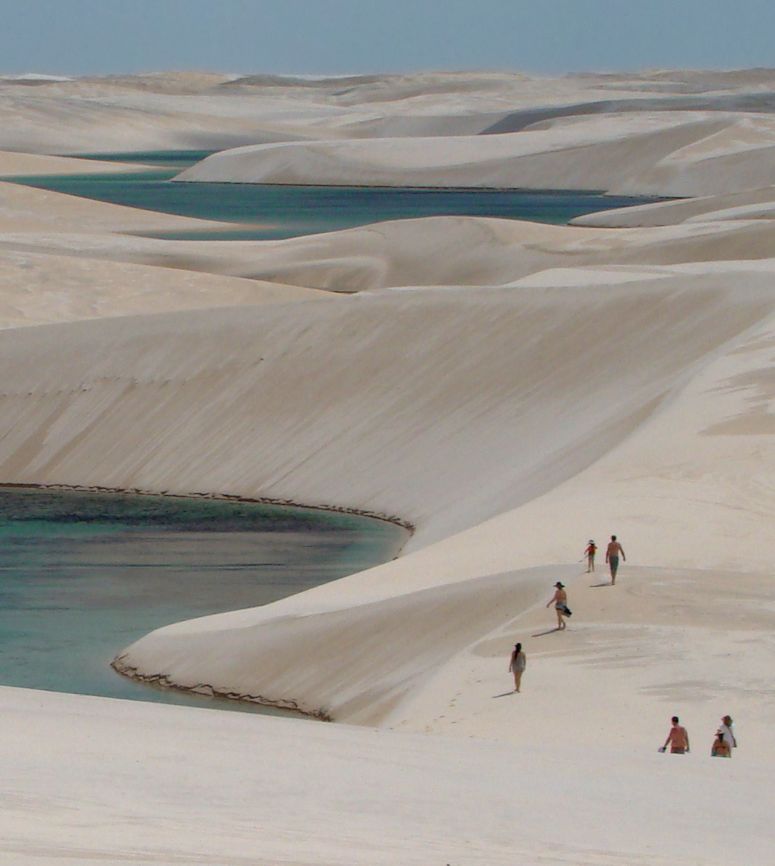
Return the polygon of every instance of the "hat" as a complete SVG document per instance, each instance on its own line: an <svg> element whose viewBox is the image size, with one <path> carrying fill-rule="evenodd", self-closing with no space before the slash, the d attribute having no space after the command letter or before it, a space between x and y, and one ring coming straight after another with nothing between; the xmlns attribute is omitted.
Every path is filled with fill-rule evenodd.
<svg viewBox="0 0 775 866"><path fill-rule="evenodd" d="M561 583L563 582L557 581L554 586L557 588L564 588L564 584Z"/></svg>

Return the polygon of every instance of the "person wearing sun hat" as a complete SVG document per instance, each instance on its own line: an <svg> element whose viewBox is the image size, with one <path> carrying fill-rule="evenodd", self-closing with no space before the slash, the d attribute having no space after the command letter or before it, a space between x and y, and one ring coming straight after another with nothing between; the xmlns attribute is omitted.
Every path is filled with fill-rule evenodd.
<svg viewBox="0 0 775 866"><path fill-rule="evenodd" d="M567 595L564 585L560 580L555 583L555 594L546 605L547 608L554 603L558 623L557 630L564 630L566 626L564 618L570 615L571 613L567 605Z"/></svg>
<svg viewBox="0 0 775 866"><path fill-rule="evenodd" d="M584 555L587 560L587 573L594 572L595 570L595 556L597 548L594 540L590 539L588 544L584 552Z"/></svg>

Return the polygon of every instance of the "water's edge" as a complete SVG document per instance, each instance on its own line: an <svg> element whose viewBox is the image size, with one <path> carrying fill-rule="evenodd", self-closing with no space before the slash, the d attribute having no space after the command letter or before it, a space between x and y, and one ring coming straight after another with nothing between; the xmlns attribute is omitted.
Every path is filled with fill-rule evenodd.
<svg viewBox="0 0 775 866"><path fill-rule="evenodd" d="M344 506L320 504L304 504L288 498L248 497L238 495L196 491L177 493L140 488L123 488L93 485L76 485L57 483L52 484L31 482L0 482L0 489L30 489L92 493L106 493L184 499L209 499L207 500L273 505L354 515L389 523L402 528L408 532L411 537L416 527L410 522L397 516Z"/></svg>
<svg viewBox="0 0 775 866"><path fill-rule="evenodd" d="M323 709L306 709L293 699L275 699L264 696L223 690L206 683L199 683L194 686L184 686L175 682L168 674L143 674L135 667L126 662L127 654L115 656L110 666L119 674L133 680L152 686L205 696L252 703L296 713L308 718L330 722L335 720Z"/></svg>
<svg viewBox="0 0 775 866"><path fill-rule="evenodd" d="M220 494L207 492L173 493L136 488L119 488L99 486L33 483L0 483L0 489L37 489L41 490L123 494L184 499L204 499L255 504L267 504L350 514L386 522L400 527L408 533L393 558L397 558L415 528L411 523L398 517L340 506L308 505L289 500L265 497L252 498L229 494ZM185 686L175 682L167 673L143 674L135 667L126 662L127 654L123 652L113 658L109 666L118 674L144 684L175 691L250 703L296 713L305 717L322 721L334 721L324 708L308 709L292 698L278 699L221 689L206 683L200 683L193 686Z"/></svg>

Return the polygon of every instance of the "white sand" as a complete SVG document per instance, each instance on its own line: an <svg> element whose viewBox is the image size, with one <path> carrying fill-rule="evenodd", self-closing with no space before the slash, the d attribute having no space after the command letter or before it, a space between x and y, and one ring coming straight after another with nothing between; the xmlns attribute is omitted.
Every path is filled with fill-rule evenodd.
<svg viewBox="0 0 775 866"><path fill-rule="evenodd" d="M579 226L620 228L673 225L686 221L714 221L726 219L774 218L775 214L775 186L766 187L723 195L705 196L683 200L660 202L584 215L571 221L572 225Z"/></svg>
<svg viewBox="0 0 775 866"><path fill-rule="evenodd" d="M769 785L767 769L748 757L721 764L695 755L680 759L602 744L580 751L570 739L541 746L526 742L512 744L404 734L287 720L3 689L0 723L3 764L0 856L8 863L111 863L316 864L470 863L479 866L520 863L583 864L637 863L652 864L743 863L761 866L770 862L768 808L750 794ZM719 798L725 799L726 824L714 820ZM655 803L653 784L664 791Z"/></svg>
<svg viewBox="0 0 775 866"><path fill-rule="evenodd" d="M280 242L193 245L129 236L178 219L3 184L0 188L0 359L7 374L0 392L0 481L264 496L367 510L410 520L417 528L400 559L267 606L171 625L122 650L122 664L178 683L292 701L336 719L333 725L0 688L3 764L0 858L10 863L419 864L583 864L605 866L770 864L775 599L772 374L775 327L771 119L755 112L775 86L775 74L753 71L538 79L497 74L396 76L319 83L190 74L0 86L0 116L28 105L14 148L49 152L56 106L73 118L59 152L76 152L89 121L95 151L126 135L126 118L144 112L126 146L179 146L204 138L274 135L287 141L212 158L193 172L240 168L279 180L384 179L509 177L569 186L600 177L602 187L703 192L705 198L584 218L585 228L456 217L395 222ZM628 555L615 588L606 585L603 559L592 577L578 563L588 537L601 544L618 532ZM740 745L732 761L712 761L707 752L720 717L736 716ZM544 606L558 577L567 584L574 616L562 635ZM692 755L658 755L673 712L690 728ZM529 662L521 695L509 694L508 653L515 639L524 642ZM505 134L473 137L496 117Z"/></svg>
<svg viewBox="0 0 775 866"><path fill-rule="evenodd" d="M545 189L558 188L669 196L693 196L726 193L775 183L775 121L757 116L730 116L717 113L644 113L598 117L510 134L459 137L295 142L244 147L215 154L181 173L177 180L267 183L449 187L479 187Z"/></svg>

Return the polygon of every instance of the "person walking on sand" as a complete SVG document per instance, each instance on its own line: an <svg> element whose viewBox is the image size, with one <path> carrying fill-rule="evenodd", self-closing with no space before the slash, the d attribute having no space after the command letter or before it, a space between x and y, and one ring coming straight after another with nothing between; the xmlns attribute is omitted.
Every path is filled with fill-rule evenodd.
<svg viewBox="0 0 775 866"><path fill-rule="evenodd" d="M594 540L590 540L584 552L584 554L587 559L587 565L588 565L586 573L595 572L595 556L597 548Z"/></svg>
<svg viewBox="0 0 775 866"><path fill-rule="evenodd" d="M711 756L716 757L722 757L731 758L731 748L725 739L723 730L720 728L717 732L711 750Z"/></svg>
<svg viewBox="0 0 775 866"><path fill-rule="evenodd" d="M558 581L555 585L556 592L546 605L547 609L550 605L554 604L558 623L557 630L563 630L567 627L563 618L571 615L567 605L567 595L563 583Z"/></svg>
<svg viewBox="0 0 775 866"><path fill-rule="evenodd" d="M689 738L686 729L679 724L679 717L673 716L671 720L672 725L664 744L659 751L664 752L670 743L670 754L682 754L690 752Z"/></svg>
<svg viewBox="0 0 775 866"><path fill-rule="evenodd" d="M522 644L518 642L515 646L510 658L509 671L513 673L514 677L515 687L514 691L519 694L521 682L522 675L526 668L526 658L525 654L522 650Z"/></svg>
<svg viewBox="0 0 775 866"><path fill-rule="evenodd" d="M611 584L615 585L616 576L619 565L619 560L620 554L623 561L627 560L623 549L621 545L617 540L617 535L612 535L606 551L606 562L609 566L611 577Z"/></svg>
<svg viewBox="0 0 775 866"><path fill-rule="evenodd" d="M721 720L720 730L729 748L729 758L732 754L732 749L737 747L737 743L734 728L734 724L731 716L725 715Z"/></svg>

